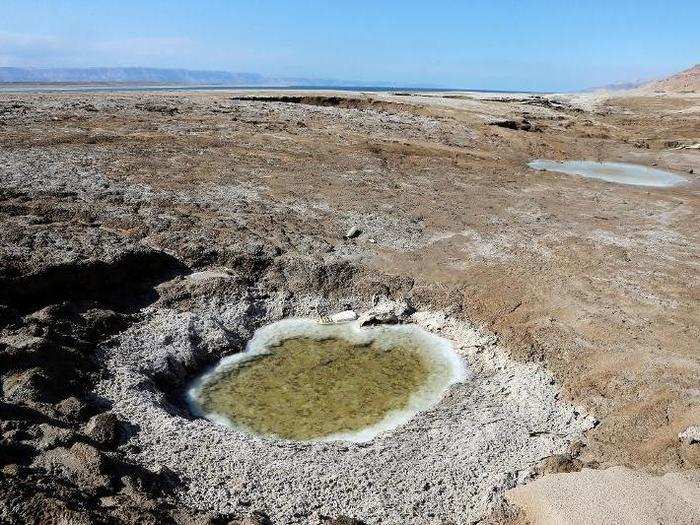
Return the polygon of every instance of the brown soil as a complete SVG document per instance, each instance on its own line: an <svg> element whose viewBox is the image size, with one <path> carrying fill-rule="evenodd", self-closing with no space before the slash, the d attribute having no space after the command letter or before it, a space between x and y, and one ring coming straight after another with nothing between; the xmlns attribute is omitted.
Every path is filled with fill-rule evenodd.
<svg viewBox="0 0 700 525"><path fill-rule="evenodd" d="M517 360L544 362L571 399L600 419L579 459L590 467L619 465L665 473L700 466L699 446L679 442L677 433L700 421L700 301L698 244L700 151L671 149L673 144L700 143L700 99L698 95L628 96L577 95L542 97L483 94L370 94L246 93L201 93L0 95L0 187L1 261L0 322L7 322L4 352L14 352L17 325L25 338L34 337L18 317L55 303L92 301L116 311L115 326L155 298L152 286L190 268L243 267L252 281L269 273L277 257L289 262L278 275L290 289L332 289L359 273L376 289L407 296L418 306L447 309L492 331ZM689 184L667 189L627 186L531 170L525 164L533 158L614 160L658 166L684 174ZM140 281L119 293L89 269L109 275L128 264L109 257L142 244L162 255L138 255L150 269ZM6 357L12 374L3 379L3 403L23 380L29 386L52 381ZM49 403L80 394L75 384L60 391ZM363 230L355 240L342 239L351 225ZM319 271L303 261L331 261ZM6 424L7 440L21 441ZM119 331L112 325L97 341ZM21 445L7 445L21 457ZM492 125L507 120L516 126Z"/></svg>

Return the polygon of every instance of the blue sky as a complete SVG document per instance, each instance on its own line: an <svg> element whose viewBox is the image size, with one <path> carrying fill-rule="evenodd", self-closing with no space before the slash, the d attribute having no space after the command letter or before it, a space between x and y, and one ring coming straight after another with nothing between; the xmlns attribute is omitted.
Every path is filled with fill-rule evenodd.
<svg viewBox="0 0 700 525"><path fill-rule="evenodd" d="M495 0L485 1L340 1L130 0L0 0L0 66L71 67L104 66L142 66L229 70L273 75L497 89L569 90L614 82L667 75L700 62L700 1L624 1L526 1Z"/></svg>

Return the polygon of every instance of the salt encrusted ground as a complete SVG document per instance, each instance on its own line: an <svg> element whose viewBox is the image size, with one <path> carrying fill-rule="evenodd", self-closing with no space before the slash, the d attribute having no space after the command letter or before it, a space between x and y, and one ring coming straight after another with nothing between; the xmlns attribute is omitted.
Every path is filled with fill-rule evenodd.
<svg viewBox="0 0 700 525"><path fill-rule="evenodd" d="M263 471L249 460L230 478L258 483L231 488L247 497L232 515L219 512L226 484L197 496L198 465L178 476L162 465L183 461L204 445L197 435L204 422L190 421L173 395L183 390L175 379L192 376L227 353L243 348L256 327L271 320L369 308L373 294L408 300L419 310L449 312L449 322L472 322L495 336L501 349L461 400L481 403L487 392L497 400L527 402L533 394L514 395L511 383L533 367L544 367L561 388L561 397L600 419L583 446L539 461L535 475L626 465L635 471L684 472L700 466L700 444L696 438L700 414L698 294L700 93L644 96L632 94L537 95L480 93L294 93L258 92L265 100L245 100L252 92L1 94L0 103L0 522L89 523L120 520L127 523L237 524L261 507L275 506L278 470ZM446 521L469 520L503 497L501 489L533 463L508 454L525 441L545 455L564 448L565 438L529 430L531 405L513 404L507 419L521 423L520 431L488 416L509 405L497 404L475 413L487 430L466 449L492 447L464 460L477 470L452 480L495 477L497 483L473 481L474 509ZM689 183L667 188L638 187L533 170L526 165L535 158L604 160L641 164L681 174ZM393 484L389 496L372 489L363 494L395 517L411 507L445 515L433 484L419 497L411 484ZM429 414L374 446L349 450L344 456L391 455L399 436L431 421ZM139 338L164 346L156 361L133 362L120 345ZM117 413L93 389L124 386ZM194 438L180 450L169 450L175 427L189 428ZM375 513L359 505L352 513L369 524ZM478 469L475 457L494 458L493 469ZM269 450L257 442L239 444L248 452ZM446 473L455 470L447 453L440 461ZM107 370L118 354L125 360L119 370ZM125 411L131 404L150 408L144 413ZM541 395L550 402L557 391L553 385ZM471 349L470 358L477 369L482 355ZM453 505L455 492L443 489L447 505ZM282 446L274 448L276 457L295 452ZM311 493L331 483L323 476ZM317 511L313 503L294 519ZM212 455L223 442L211 437ZM357 473L346 482L363 487Z"/></svg>
<svg viewBox="0 0 700 525"><path fill-rule="evenodd" d="M231 350L224 341L230 340L234 346L254 325L275 320L280 301L274 298L254 320L244 304L183 314L161 308L150 311L147 321L122 335L119 344L105 354L105 367L111 377L98 385L97 391L115 405L113 411L140 430L128 445L130 458L156 471L166 467L183 480L182 497L189 506L234 514L251 507L265 512L277 523L306 523L317 514L358 516L369 523L402 524L469 523L485 516L502 504L502 492L527 478L539 460L564 451L596 422L559 398L559 391L548 374L537 366L518 364L506 358L491 337L462 322L453 320L438 312L416 312L407 320L450 340L473 371L471 379L452 387L442 401L406 424L367 443L340 442L307 444L258 437L188 416L184 408L174 407L155 385L168 383L176 390L187 381L185 370L191 370L214 354ZM301 305L288 305L298 314L311 314Z"/></svg>

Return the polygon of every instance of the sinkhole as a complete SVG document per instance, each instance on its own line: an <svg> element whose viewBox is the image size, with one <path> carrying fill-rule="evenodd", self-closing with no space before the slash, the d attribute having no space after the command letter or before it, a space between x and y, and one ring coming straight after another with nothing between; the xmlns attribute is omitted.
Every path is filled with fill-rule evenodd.
<svg viewBox="0 0 700 525"><path fill-rule="evenodd" d="M539 170L552 171L602 180L615 183L651 187L667 187L674 186L684 183L686 179L670 172L641 165L615 162L602 162L578 160L558 161L537 159L527 164L530 168Z"/></svg>
<svg viewBox="0 0 700 525"><path fill-rule="evenodd" d="M223 358L214 368L198 377L188 389L187 398L193 412L216 423L253 434L299 441L369 441L380 433L407 423L416 414L437 404L451 385L465 380L468 375L467 367L447 340L413 325L400 325L361 327L358 321L336 324L323 324L312 320L290 319L264 326L255 333L244 352Z"/></svg>

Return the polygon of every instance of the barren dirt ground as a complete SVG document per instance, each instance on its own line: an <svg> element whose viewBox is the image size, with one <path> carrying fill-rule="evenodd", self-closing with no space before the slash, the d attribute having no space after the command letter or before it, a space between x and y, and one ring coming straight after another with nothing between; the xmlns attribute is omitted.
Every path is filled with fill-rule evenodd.
<svg viewBox="0 0 700 525"><path fill-rule="evenodd" d="M332 295L350 285L366 303L376 293L409 300L416 308L443 311L495 335L514 361L540 363L552 373L566 400L582 407L600 422L573 453L578 467L602 468L619 465L656 474L700 468L700 444L677 438L687 427L700 424L700 227L700 149L683 148L700 142L700 95L509 95L486 93L371 94L233 91L164 93L0 94L0 348L3 492L13 495L14 507L2 512L36 512L45 497L54 502L43 512L88 518L102 509L130 505L136 515L173 516L176 498L162 508L147 502L167 492L161 475L154 493L137 466L122 464L113 442L101 443L83 425L103 408L90 401L90 391L101 372L91 352L140 318L139 308L159 300L152 287L177 275L221 267L231 268L252 282L264 281L295 294L311 291ZM624 161L670 169L689 181L672 189L629 186L529 169L525 164L534 158ZM38 495L30 488L46 478L39 459L55 450L55 444L119 473L111 485L95 481L100 499L75 493L63 485ZM90 438L65 438L47 446L41 424ZM186 295L168 299L184 310L189 299ZM128 476L135 478L128 499L122 489ZM352 240L343 237L353 225L363 232Z"/></svg>

